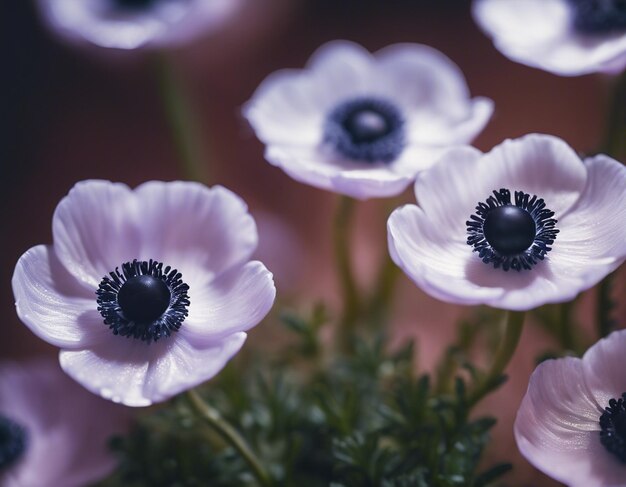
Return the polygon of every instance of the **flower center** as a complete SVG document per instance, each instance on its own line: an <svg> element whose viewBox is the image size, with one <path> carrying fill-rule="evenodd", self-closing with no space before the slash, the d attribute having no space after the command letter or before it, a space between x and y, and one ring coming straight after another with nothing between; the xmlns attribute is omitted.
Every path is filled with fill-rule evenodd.
<svg viewBox="0 0 626 487"><path fill-rule="evenodd" d="M622 463L626 464L626 392L618 399L611 399L608 406L600 417L599 421L601 429L600 434L601 442L607 450L617 457Z"/></svg>
<svg viewBox="0 0 626 487"><path fill-rule="evenodd" d="M505 255L513 255L518 254L528 249L534 241L536 233L536 226L533 218L526 210L512 205L507 205L498 207L487 213L484 221L483 228L484 234L487 241L498 253Z"/></svg>
<svg viewBox="0 0 626 487"><path fill-rule="evenodd" d="M23 427L0 413L0 472L8 467L21 457L27 446L27 432Z"/></svg>
<svg viewBox="0 0 626 487"><path fill-rule="evenodd" d="M505 271L512 269L519 271L523 269L529 270L549 252L559 230L554 227L558 220L553 219L554 212L546 208L544 200L520 191L515 192L514 204L511 200L511 192L507 189L502 188L476 206L476 214L470 216L470 220L466 221L468 237L467 242L486 264L492 263L495 268L501 268Z"/></svg>
<svg viewBox="0 0 626 487"><path fill-rule="evenodd" d="M115 335L137 338L149 343L168 336L178 330L187 316L190 302L188 294L189 287L182 279L182 274L168 266L164 268L162 263L153 260L147 261L134 261L122 264L121 271L117 268L102 280L96 293L98 309L104 319L104 324L108 325Z"/></svg>
<svg viewBox="0 0 626 487"><path fill-rule="evenodd" d="M116 7L124 9L138 10L145 9L151 6L159 0L112 0Z"/></svg>
<svg viewBox="0 0 626 487"><path fill-rule="evenodd" d="M590 35L612 33L626 30L626 0L568 0L573 10L573 24L575 29L581 33Z"/></svg>
<svg viewBox="0 0 626 487"><path fill-rule="evenodd" d="M390 162L398 156L404 147L404 121L398 109L389 101L378 98L361 97L346 101L340 104L331 111L327 117L324 128L324 141L345 157L361 162Z"/></svg>

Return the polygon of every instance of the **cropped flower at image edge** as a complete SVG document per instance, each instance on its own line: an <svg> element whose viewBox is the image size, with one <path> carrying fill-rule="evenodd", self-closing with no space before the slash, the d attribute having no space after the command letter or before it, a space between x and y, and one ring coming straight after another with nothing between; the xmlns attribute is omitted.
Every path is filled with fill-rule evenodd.
<svg viewBox="0 0 626 487"><path fill-rule="evenodd" d="M243 201L233 193L221 187L208 188L198 183L184 182L147 182L133 190L122 184L103 181L86 181L77 184L58 205L53 217L53 246L38 245L26 252L17 263L12 282L19 318L39 337L60 348L60 364L66 372L89 390L106 398L130 406L145 406L165 400L214 376L243 345L247 330L259 323L272 307L276 292L271 273L259 262L249 260L257 245L256 226Z"/></svg>

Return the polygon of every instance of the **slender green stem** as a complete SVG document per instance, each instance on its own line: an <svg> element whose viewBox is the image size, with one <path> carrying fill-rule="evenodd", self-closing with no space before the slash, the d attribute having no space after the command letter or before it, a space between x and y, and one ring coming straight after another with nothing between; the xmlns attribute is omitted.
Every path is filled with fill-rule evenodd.
<svg viewBox="0 0 626 487"><path fill-rule="evenodd" d="M558 333L559 341L564 351L575 351L577 350L575 333L574 324L572 320L572 313L574 304L574 300L569 302L561 303L559 306Z"/></svg>
<svg viewBox="0 0 626 487"><path fill-rule="evenodd" d="M207 184L209 180L208 171L208 160L205 153L205 148L201 142L200 131L197 118L186 96L179 76L166 53L160 52L155 54L153 62L162 103L172 134L173 139L180 159L185 177Z"/></svg>
<svg viewBox="0 0 626 487"><path fill-rule="evenodd" d="M359 295L353 271L350 248L350 235L353 221L355 200L342 195L339 201L334 223L334 244L337 269L342 290L344 308L339 330L342 349L349 353L353 351L355 328L359 313L360 307Z"/></svg>
<svg viewBox="0 0 626 487"><path fill-rule="evenodd" d="M369 322L375 327L380 327L384 321L392 301L395 284L400 273L399 267L391 260L386 249L383 258L381 268L377 276L376 287L371 299L368 316Z"/></svg>
<svg viewBox="0 0 626 487"><path fill-rule="evenodd" d="M474 390L468 397L468 404L470 408L492 391L499 384L503 374L511 359L517 347L521 336L525 314L524 312L506 311L504 315L503 332L499 349L497 351L492 364L490 368Z"/></svg>
<svg viewBox="0 0 626 487"><path fill-rule="evenodd" d="M225 439L242 457L248 464L252 472L261 486L270 487L272 484L270 477L262 465L258 458L253 452L250 447L240 434L221 416L219 412L205 402L195 390L191 389L186 393L192 406L201 417Z"/></svg>

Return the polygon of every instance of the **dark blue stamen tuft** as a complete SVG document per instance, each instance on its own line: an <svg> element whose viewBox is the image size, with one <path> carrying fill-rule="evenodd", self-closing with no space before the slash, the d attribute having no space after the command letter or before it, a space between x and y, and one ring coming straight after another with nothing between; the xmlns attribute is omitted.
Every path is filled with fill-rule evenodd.
<svg viewBox="0 0 626 487"><path fill-rule="evenodd" d="M624 464L626 464L626 392L618 399L611 399L608 406L600 417L599 421L601 429L600 434L600 439L605 448Z"/></svg>
<svg viewBox="0 0 626 487"><path fill-rule="evenodd" d="M361 97L344 102L333 109L327 117L324 128L324 141L345 157L362 162L392 162L402 151L405 143L404 120L399 110L390 102L381 98Z"/></svg>
<svg viewBox="0 0 626 487"><path fill-rule="evenodd" d="M500 189L487 199L485 203L481 202L476 207L476 214L470 216L470 220L466 222L468 235L467 242L485 263L492 263L495 268L501 268L505 271L512 269L519 271L523 269L529 270L549 252L559 230L555 228L557 220L553 219L554 212L546 208L544 200L520 191L515 191L515 203L511 204L511 192L506 189Z"/></svg>
<svg viewBox="0 0 626 487"><path fill-rule="evenodd" d="M118 8L132 10L139 10L146 9L150 7L159 0L113 0L113 4Z"/></svg>
<svg viewBox="0 0 626 487"><path fill-rule="evenodd" d="M13 464L22 456L28 445L28 439L26 430L20 425L0 413L0 473Z"/></svg>
<svg viewBox="0 0 626 487"><path fill-rule="evenodd" d="M594 35L611 33L626 32L626 0L568 0L573 12L572 20L574 28L580 33L588 35Z"/></svg>
<svg viewBox="0 0 626 487"><path fill-rule="evenodd" d="M187 315L190 302L188 294L189 286L182 281L182 276L177 270L156 261L135 261L122 264L122 272L117 268L102 280L96 293L97 297L98 310L104 318L104 324L108 325L115 335L137 338L149 343L169 336L180 328Z"/></svg>

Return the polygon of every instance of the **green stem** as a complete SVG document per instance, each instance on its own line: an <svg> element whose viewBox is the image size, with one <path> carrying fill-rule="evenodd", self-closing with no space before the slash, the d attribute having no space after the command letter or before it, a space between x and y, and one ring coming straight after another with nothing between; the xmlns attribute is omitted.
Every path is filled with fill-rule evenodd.
<svg viewBox="0 0 626 487"><path fill-rule="evenodd" d="M397 278L400 274L400 270L390 258L386 249L383 258L381 268L378 275L376 283L376 288L372 296L368 315L369 321L374 327L380 327L384 321L392 301L395 285Z"/></svg>
<svg viewBox="0 0 626 487"><path fill-rule="evenodd" d="M517 347L521 336L525 314L524 312L506 311L504 317L504 328L500 346L496 353L493 363L488 371L468 398L468 407L472 407L487 395L500 384L504 371L508 365Z"/></svg>
<svg viewBox="0 0 626 487"><path fill-rule="evenodd" d="M161 100L171 131L174 143L186 178L208 184L209 180L208 171L208 160L205 153L205 148L201 142L200 131L197 119L186 96L180 79L172 63L164 52L158 52L153 59Z"/></svg>
<svg viewBox="0 0 626 487"><path fill-rule="evenodd" d="M242 457L248 464L252 472L261 486L270 487L272 484L270 477L257 457L243 438L224 418L222 418L219 412L205 402L196 391L192 389L186 393L192 406L201 417L225 439Z"/></svg>
<svg viewBox="0 0 626 487"><path fill-rule="evenodd" d="M360 307L358 290L356 284L351 260L350 243L350 236L354 214L354 200L346 196L341 196L339 201L334 223L334 243L336 262L342 291L344 308L339 330L342 349L349 354L354 350L354 340L356 321L358 317Z"/></svg>
<svg viewBox="0 0 626 487"><path fill-rule="evenodd" d="M569 302L561 303L559 306L558 335L561 346L565 351L576 351L577 349L575 341L574 326L575 326L572 320L572 313L574 304L574 300Z"/></svg>
<svg viewBox="0 0 626 487"><path fill-rule="evenodd" d="M614 278L614 274L610 274L602 280L598 286L598 290L596 310L596 319L599 338L602 338L608 335L613 330L614 326L612 315L614 304L611 296L612 284Z"/></svg>

